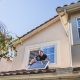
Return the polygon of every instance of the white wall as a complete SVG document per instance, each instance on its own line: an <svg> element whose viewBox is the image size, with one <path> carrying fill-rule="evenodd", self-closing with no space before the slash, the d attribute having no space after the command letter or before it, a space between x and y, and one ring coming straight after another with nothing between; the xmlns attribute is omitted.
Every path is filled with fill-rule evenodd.
<svg viewBox="0 0 80 80"><path fill-rule="evenodd" d="M56 46L59 46L57 50L58 54L57 52L57 64L54 65L54 67L70 67L71 65L71 56L69 50L70 50L69 46L69 42L67 41L69 41L67 36L66 35L63 27L60 21L57 21L57 22L50 25L46 28L42 30L25 41L22 45L18 45L17 47L18 53L18 55L15 59L13 63L13 65L12 69L15 69L13 70L17 69L21 69L25 68L26 64L27 65L29 54L29 53L30 52L26 52L25 48L28 50L26 51L30 51L29 50L28 46L33 46L34 49L35 46L34 45L38 44L39 45L43 43L51 42L55 42L53 43L57 42L60 43Z"/></svg>
<svg viewBox="0 0 80 80"><path fill-rule="evenodd" d="M12 61L7 61L7 59L2 58L0 61L0 72L3 71L11 71L12 63Z"/></svg>
<svg viewBox="0 0 80 80"><path fill-rule="evenodd" d="M52 45L56 44L57 46L57 51L56 56L57 54L56 58L57 56L57 63L55 65L53 64L50 65L51 69L53 67L60 67L58 68L63 67L70 67L71 65L71 56L69 42L68 37L67 37L64 29L60 21L58 21L56 22L51 24L44 29L34 35L27 39L26 38L26 42L25 40L22 45L18 45L17 48L18 54L17 52L17 57L15 57L13 61L9 64L10 63L7 63L7 67L8 65L11 67L7 68L3 65L6 69L6 70L10 69L8 70L18 70L27 68L24 66L27 66L27 64L29 56L29 48L30 50L29 46L31 46L33 48L37 47L35 45L41 46L42 44L42 47L45 43L45 45L54 44ZM0 66L1 70L3 70L5 69L2 69Z"/></svg>

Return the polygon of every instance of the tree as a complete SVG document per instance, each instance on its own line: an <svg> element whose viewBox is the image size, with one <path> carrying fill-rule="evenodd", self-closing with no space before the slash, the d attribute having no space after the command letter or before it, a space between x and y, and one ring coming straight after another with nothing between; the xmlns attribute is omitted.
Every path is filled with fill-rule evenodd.
<svg viewBox="0 0 80 80"><path fill-rule="evenodd" d="M17 52L15 46L14 48L12 41L13 43L13 39L11 35L9 35L8 31L6 29L4 24L0 23L0 58L4 58L2 57L7 58L11 57L9 55L8 57L9 49L12 51L13 49L16 53Z"/></svg>

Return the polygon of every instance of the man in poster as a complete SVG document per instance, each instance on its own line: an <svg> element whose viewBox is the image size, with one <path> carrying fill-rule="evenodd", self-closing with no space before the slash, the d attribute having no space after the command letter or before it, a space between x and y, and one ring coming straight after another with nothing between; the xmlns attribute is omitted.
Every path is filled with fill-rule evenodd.
<svg viewBox="0 0 80 80"><path fill-rule="evenodd" d="M42 62L40 63L45 64L44 68L46 66L46 69L48 69L48 66L45 65L47 65L48 61L48 58L46 54L43 54L45 53L41 50L40 49L38 55L33 58L30 62L29 64L31 67L34 63L36 67L36 68L38 67L36 66L40 64L35 64L35 63L39 62L37 63ZM39 67L40 67L41 66L39 66Z"/></svg>

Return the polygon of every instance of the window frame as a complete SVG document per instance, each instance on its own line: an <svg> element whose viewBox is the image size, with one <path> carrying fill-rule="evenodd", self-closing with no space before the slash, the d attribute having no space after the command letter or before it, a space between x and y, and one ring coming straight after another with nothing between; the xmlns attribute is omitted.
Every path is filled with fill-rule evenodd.
<svg viewBox="0 0 80 80"><path fill-rule="evenodd" d="M78 37L80 40L80 35L79 31L80 27L78 25L78 19L80 19L80 17L78 17L77 19L76 17L77 27Z"/></svg>
<svg viewBox="0 0 80 80"><path fill-rule="evenodd" d="M25 50L27 50L26 53L28 54L27 57L27 63L26 61L27 65L29 63L30 51L35 50L39 48L51 46L55 46L55 52L54 56L56 56L54 58L55 62L53 63L49 63L51 67L54 66L56 66L58 63L58 59L59 47L59 41L54 41L56 42L52 41L49 41L51 42L45 42L37 44L26 46Z"/></svg>
<svg viewBox="0 0 80 80"><path fill-rule="evenodd" d="M53 45L48 45L41 47L43 46L39 47L38 47L34 49L29 49L29 58L30 56L30 51L34 51L38 49L46 48L52 46L54 47L54 54L53 52L54 58L54 62L48 62L51 64L57 64L57 45L51 44ZM46 44L46 43L45 42L45 44ZM29 62L29 61L28 60L28 62Z"/></svg>

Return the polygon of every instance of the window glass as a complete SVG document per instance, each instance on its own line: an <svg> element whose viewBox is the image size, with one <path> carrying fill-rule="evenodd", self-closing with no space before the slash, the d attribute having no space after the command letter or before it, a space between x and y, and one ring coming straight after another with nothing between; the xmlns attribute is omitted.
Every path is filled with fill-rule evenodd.
<svg viewBox="0 0 80 80"><path fill-rule="evenodd" d="M80 37L80 18L77 18L77 23L78 33L79 39Z"/></svg>
<svg viewBox="0 0 80 80"><path fill-rule="evenodd" d="M77 18L78 27L80 28L80 18Z"/></svg>
<svg viewBox="0 0 80 80"><path fill-rule="evenodd" d="M43 48L44 53L48 56L50 63L55 63L55 47L54 46L51 46Z"/></svg>
<svg viewBox="0 0 80 80"><path fill-rule="evenodd" d="M79 37L80 39L80 28L78 28Z"/></svg>

